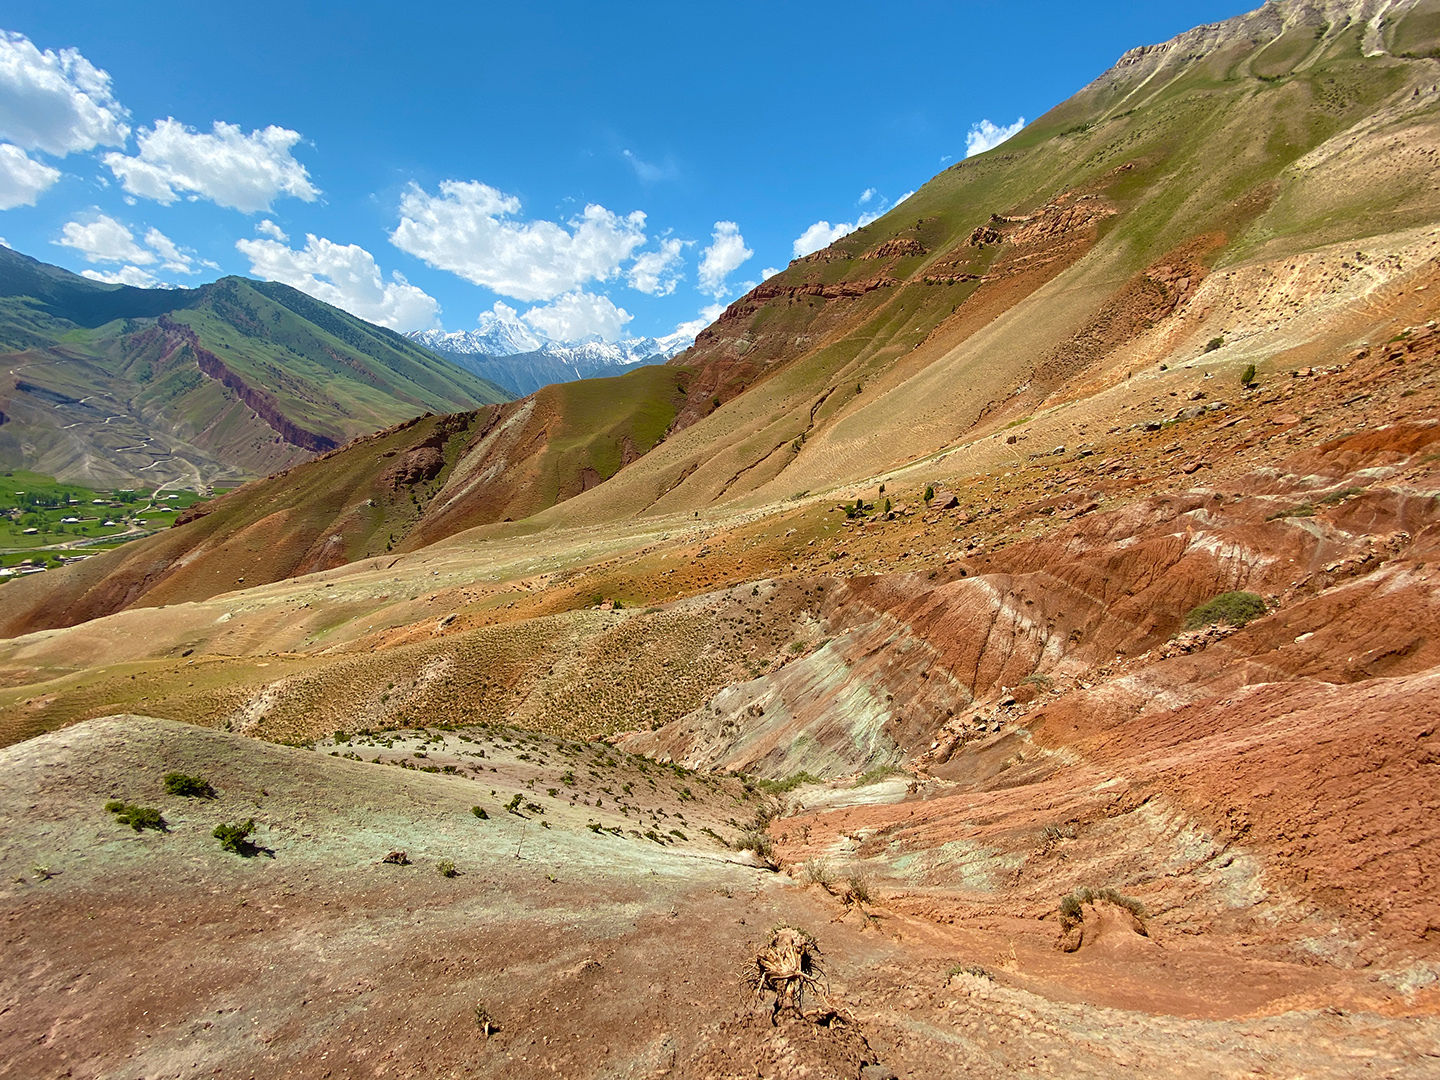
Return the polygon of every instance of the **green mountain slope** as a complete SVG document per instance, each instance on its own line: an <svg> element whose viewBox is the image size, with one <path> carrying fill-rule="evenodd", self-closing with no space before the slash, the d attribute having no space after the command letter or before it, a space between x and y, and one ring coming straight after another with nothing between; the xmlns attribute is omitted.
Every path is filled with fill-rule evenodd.
<svg viewBox="0 0 1440 1080"><path fill-rule="evenodd" d="M423 412L445 413L508 400L511 395L388 330L374 326L283 285L231 277L191 290L150 290L100 284L0 247L0 348L7 375L0 383L0 466L26 468L97 485L166 481L200 484L217 478L262 475Z"/></svg>
<svg viewBox="0 0 1440 1080"><path fill-rule="evenodd" d="M601 521L641 511L693 510L720 500L779 498L876 474L1047 408L1184 308L1209 273L1423 226L1440 219L1440 189L1433 180L1440 129L1440 70L1426 55L1440 47L1437 0L1290 0L1126 54L1111 70L1002 146L943 171L886 216L791 265L730 306L675 362L696 371L692 387L725 403L681 413L687 427L601 489L564 508L564 519Z"/></svg>
<svg viewBox="0 0 1440 1080"><path fill-rule="evenodd" d="M820 494L848 498L895 473L955 453L1016 462L1175 413L1177 390L1155 388L1162 367L1204 361L1232 395L1245 365L1312 348L1331 358L1366 338L1383 312L1370 299L1434 260L1426 245L1440 216L1440 67L1424 55L1440 47L1440 0L1291 0L1124 55L1115 67L1002 147L949 168L880 220L793 264L734 303L673 362L616 379L575 382L470 415L430 454L420 429L398 437L394 450L445 471L407 470L401 485L365 443L218 501L216 516L72 571L11 585L10 632L75 621L134 603L199 598L231 583L231 533L256 543L331 487L375 501L340 525L318 517L283 546L296 557L244 564L248 583L313 569L317 538L341 537L321 561L416 549L477 526L522 533L672 514L688 519L718 504L763 505ZM220 356L244 327L285 314L261 308L255 285L238 300L208 295L148 325L158 340L190 327ZM250 372L270 375L288 417L313 436L333 421L266 366L268 355L252 345ZM1022 449L1033 423L1062 437ZM388 499L411 517L369 515ZM113 322L90 335L131 333ZM391 496L370 492L384 472Z"/></svg>

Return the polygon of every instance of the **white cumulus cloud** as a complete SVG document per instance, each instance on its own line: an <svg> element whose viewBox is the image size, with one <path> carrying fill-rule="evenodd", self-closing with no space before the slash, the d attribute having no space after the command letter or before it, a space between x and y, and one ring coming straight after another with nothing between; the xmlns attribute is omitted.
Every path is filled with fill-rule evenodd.
<svg viewBox="0 0 1440 1080"><path fill-rule="evenodd" d="M373 323L403 331L427 328L437 325L440 306L436 300L395 272L387 282L370 252L357 245L341 245L312 234L306 236L306 246L299 251L272 239L243 239L236 242L236 248L250 260L252 274L265 279L279 281Z"/></svg>
<svg viewBox="0 0 1440 1080"><path fill-rule="evenodd" d="M82 276L92 280L112 284L130 285L139 288L174 288L175 286L161 281L148 271L133 265L126 265L117 271L105 272L89 269L82 271Z"/></svg>
<svg viewBox="0 0 1440 1080"><path fill-rule="evenodd" d="M123 121L127 113L113 98L109 73L95 67L75 49L40 50L22 34L0 30L0 138L27 150L39 150L55 156L94 149L97 145L122 146L131 130Z"/></svg>
<svg viewBox="0 0 1440 1080"><path fill-rule="evenodd" d="M833 225L825 220L817 221L805 230L792 244L793 257L799 258L826 247L842 237L878 219L882 215L883 211L860 215L855 222L839 222Z"/></svg>
<svg viewBox="0 0 1440 1080"><path fill-rule="evenodd" d="M0 143L0 210L8 210L19 206L34 205L39 195L53 185L61 175L59 170L33 160L17 146Z"/></svg>
<svg viewBox="0 0 1440 1080"><path fill-rule="evenodd" d="M588 282L611 280L635 250L645 243L645 214L639 210L622 217L597 204L587 205L582 214L563 225L546 220L516 221L521 208L520 200L479 182L444 181L434 196L413 183L401 198L401 221L389 239L396 247L432 265L506 296L525 301L547 301L576 290Z"/></svg>
<svg viewBox="0 0 1440 1080"><path fill-rule="evenodd" d="M762 281L774 276L781 272L781 268L767 267L761 270L761 279Z"/></svg>
<svg viewBox="0 0 1440 1080"><path fill-rule="evenodd" d="M142 129L137 133L138 153L135 157L117 153L106 154L104 161L128 193L169 205L186 193L247 213L268 211L276 198L286 194L310 203L320 195L304 166L293 157L292 149L301 139L300 133L272 125L245 135L239 126L216 120L210 133L195 132L173 118L157 121L152 129Z"/></svg>
<svg viewBox="0 0 1440 1080"><path fill-rule="evenodd" d="M166 285L138 268L160 262L162 269L176 273L195 274L197 261L206 266L218 268L213 262L197 259L193 251L182 248L157 228L151 227L145 232L142 245L127 226L108 215L97 213L87 222L72 220L62 227L60 239L55 243L80 252L91 263L113 262L130 264L116 274L86 271L86 276L99 280L150 287Z"/></svg>
<svg viewBox="0 0 1440 1080"><path fill-rule="evenodd" d="M678 267L681 261L681 254L686 242L672 238L661 241L659 251L645 252L638 256L627 272L627 280L633 289L652 296L667 296L673 292L680 278Z"/></svg>
<svg viewBox="0 0 1440 1080"><path fill-rule="evenodd" d="M79 251L90 263L109 262L124 262L148 266L156 261L156 255L140 246L128 227L108 215L98 214L89 222L70 221L63 226L58 244Z"/></svg>
<svg viewBox="0 0 1440 1080"><path fill-rule="evenodd" d="M161 259L163 269L173 272L189 274L196 273L194 253L188 249L182 249L158 229L151 227L145 232L144 244ZM207 260L199 260L203 265L217 269L216 264Z"/></svg>
<svg viewBox="0 0 1440 1080"><path fill-rule="evenodd" d="M966 157L972 157L990 150L1004 142L1022 130L1026 120L1022 117L1009 126L998 126L986 118L972 125L967 135L966 144Z"/></svg>
<svg viewBox="0 0 1440 1080"><path fill-rule="evenodd" d="M892 202L883 196L879 196L879 203L876 210L860 214L854 222L838 222L833 224L824 218L814 223L792 242L792 253L794 258L800 258L827 247L842 237L877 220L885 213L914 194L913 190L904 193ZM879 195L877 189L870 187L865 190L858 201L860 205L868 204Z"/></svg>
<svg viewBox="0 0 1440 1080"><path fill-rule="evenodd" d="M723 304L716 303L702 308L697 319L683 322L677 326L676 333L682 333L692 338L716 320L725 309Z"/></svg>
<svg viewBox="0 0 1440 1080"><path fill-rule="evenodd" d="M737 224L732 221L717 221L714 226L711 245L703 250L698 273L700 290L719 299L727 290L726 280L728 275L753 256L754 252L746 246Z"/></svg>
<svg viewBox="0 0 1440 1080"><path fill-rule="evenodd" d="M255 227L256 232L278 241L285 242L289 241L289 236L273 221L269 219L264 219L258 223Z"/></svg>
<svg viewBox="0 0 1440 1080"><path fill-rule="evenodd" d="M548 305L531 308L521 317L540 334L557 341L575 341L594 336L607 341L616 341L622 336L625 324L633 318L631 314L616 306L608 297L577 290L562 295Z"/></svg>
<svg viewBox="0 0 1440 1080"><path fill-rule="evenodd" d="M855 229L855 224L842 222L833 225L827 220L823 219L812 224L798 237L792 243L793 257L799 258L824 248Z"/></svg>

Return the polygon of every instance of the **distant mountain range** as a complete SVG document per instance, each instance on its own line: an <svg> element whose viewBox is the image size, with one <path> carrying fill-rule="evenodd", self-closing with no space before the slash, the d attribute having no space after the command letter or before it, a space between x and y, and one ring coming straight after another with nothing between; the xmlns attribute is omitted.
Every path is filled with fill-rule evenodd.
<svg viewBox="0 0 1440 1080"><path fill-rule="evenodd" d="M425 412L448 413L506 401L511 394L396 334L363 321L285 285L230 276L194 289L142 289L96 282L0 246L0 469L24 468L97 487L182 483L193 488L218 479L259 477Z"/></svg>
<svg viewBox="0 0 1440 1080"><path fill-rule="evenodd" d="M497 384L521 397L549 384L622 374L637 365L663 363L694 343L694 336L680 331L663 337L640 337L608 342L594 336L572 341L552 340L509 313L485 312L479 319L479 328L469 331L426 330L413 332L406 336L471 372Z"/></svg>

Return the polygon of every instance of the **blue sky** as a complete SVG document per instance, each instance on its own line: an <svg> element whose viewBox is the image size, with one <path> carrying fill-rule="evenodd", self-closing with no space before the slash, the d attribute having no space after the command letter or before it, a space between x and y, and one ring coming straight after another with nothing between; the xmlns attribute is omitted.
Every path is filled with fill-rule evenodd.
<svg viewBox="0 0 1440 1080"><path fill-rule="evenodd" d="M1245 0L1099 3L655 4L104 3L10 0L0 19L0 236L15 249L78 271L131 281L194 284L229 272L281 279L387 326L467 330L498 303L551 337L660 335L712 313L772 269L889 206L966 152L978 124L982 134L1035 118L1105 70L1121 52L1248 9Z"/></svg>

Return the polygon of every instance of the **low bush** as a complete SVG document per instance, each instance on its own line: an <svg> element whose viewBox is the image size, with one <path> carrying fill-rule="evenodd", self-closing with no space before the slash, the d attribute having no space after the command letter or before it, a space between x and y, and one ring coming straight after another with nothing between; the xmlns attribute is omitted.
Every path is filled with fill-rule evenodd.
<svg viewBox="0 0 1440 1080"><path fill-rule="evenodd" d="M1362 487L1346 487L1323 497L1318 501L1322 505L1333 505L1344 501L1347 499L1364 493L1366 489Z"/></svg>
<svg viewBox="0 0 1440 1080"><path fill-rule="evenodd" d="M754 787L768 794L780 794L787 793L806 783L823 783L819 778L806 771L802 771L782 780L756 779L753 782Z"/></svg>
<svg viewBox="0 0 1440 1080"><path fill-rule="evenodd" d="M1187 615L1184 622L1185 629L1192 630L1206 626L1221 623L1243 628L1249 621L1265 614L1267 609L1264 600L1258 595L1247 592L1236 591L1222 594L1191 610Z"/></svg>
<svg viewBox="0 0 1440 1080"><path fill-rule="evenodd" d="M482 1004L477 1004L474 1009L474 1018L477 1026L486 1038L498 1030L498 1026L489 1013L487 1008Z"/></svg>
<svg viewBox="0 0 1440 1080"><path fill-rule="evenodd" d="M164 775L163 782L167 794L183 797L213 799L216 794L212 786L202 778L177 772L171 772Z"/></svg>
<svg viewBox="0 0 1440 1080"><path fill-rule="evenodd" d="M810 858L802 865L801 880L807 884L816 884L829 891L834 881L834 876L827 861L821 858Z"/></svg>
<svg viewBox="0 0 1440 1080"><path fill-rule="evenodd" d="M158 809L126 803L119 800L111 800L105 804L105 809L113 814L118 823L130 826L136 833L146 829L152 829L163 832L167 830L167 825Z"/></svg>
<svg viewBox="0 0 1440 1080"><path fill-rule="evenodd" d="M458 875L458 871L453 860L447 859L442 859L437 864L437 871L442 877L453 878Z"/></svg>
<svg viewBox="0 0 1440 1080"><path fill-rule="evenodd" d="M471 807L471 812L473 816L480 820L488 820L488 815L483 807L477 805Z"/></svg>
<svg viewBox="0 0 1440 1080"><path fill-rule="evenodd" d="M253 818L243 823L222 823L216 826L211 835L219 840L223 850L242 855L253 854L256 848L248 839L256 826Z"/></svg>
<svg viewBox="0 0 1440 1080"><path fill-rule="evenodd" d="M994 981L994 976L989 970L978 964L963 965L955 964L947 970L947 979L963 974L978 978Z"/></svg>
<svg viewBox="0 0 1440 1080"><path fill-rule="evenodd" d="M749 850L766 859L772 858L774 847L772 838L766 833L751 830L742 833L736 842L737 850Z"/></svg>

